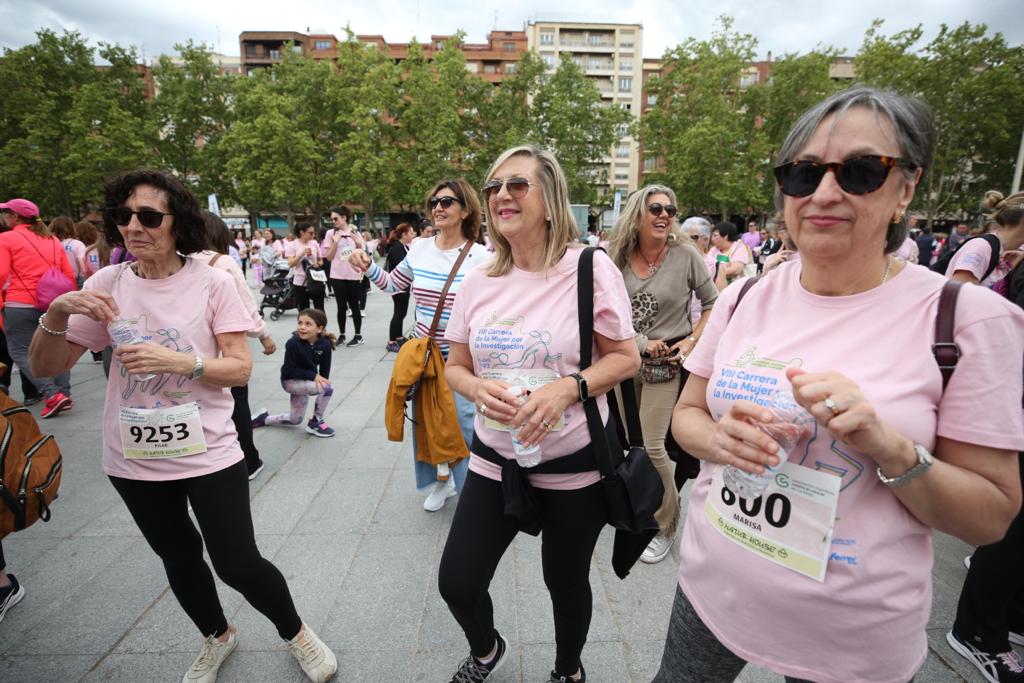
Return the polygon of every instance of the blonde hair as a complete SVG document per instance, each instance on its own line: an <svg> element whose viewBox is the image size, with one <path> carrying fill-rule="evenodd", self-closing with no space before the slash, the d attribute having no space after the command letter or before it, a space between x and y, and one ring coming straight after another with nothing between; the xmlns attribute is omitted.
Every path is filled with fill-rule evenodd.
<svg viewBox="0 0 1024 683"><path fill-rule="evenodd" d="M532 145L521 145L505 151L492 164L485 177L485 182L491 180L496 170L511 158L522 156L536 160L538 164L537 183L540 187L547 216L544 254L541 265L541 271L545 271L556 265L564 255L568 247L577 241L578 229L570 207L566 177L556 158L549 152ZM489 231L494 251L494 257L487 271L489 277L499 277L508 273L513 265L510 245L499 229ZM490 202L484 202L488 226L496 225L491 211Z"/></svg>
<svg viewBox="0 0 1024 683"><path fill-rule="evenodd" d="M649 196L656 194L664 194L668 196L671 204L676 205L676 196L672 189L664 185L650 184L632 193L628 198L614 226L614 232L609 244L609 256L618 268L623 271L628 265L630 256L639 243L639 227L643 221L647 210ZM676 217L671 217L667 244L671 247L683 244L693 244L693 240L681 229Z"/></svg>
<svg viewBox="0 0 1024 683"><path fill-rule="evenodd" d="M1024 192L1018 192L1004 198L1003 194L993 190L986 193L981 203L981 208L986 218L990 221L994 221L1004 227L1018 226L1024 219Z"/></svg>

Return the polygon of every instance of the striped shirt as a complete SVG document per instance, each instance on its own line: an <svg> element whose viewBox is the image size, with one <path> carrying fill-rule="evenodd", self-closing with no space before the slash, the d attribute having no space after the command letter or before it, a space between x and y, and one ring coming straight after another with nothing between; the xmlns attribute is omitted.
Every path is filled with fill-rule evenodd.
<svg viewBox="0 0 1024 683"><path fill-rule="evenodd" d="M375 263L370 266L366 276L381 290L391 293L411 291L415 302L415 337L427 337L435 312L440 294L462 247L442 251L436 247L437 237L417 240L412 244L405 258L389 273ZM456 275L448 292L434 338L446 358L448 353L448 343L444 337L455 296L463 279L468 272L490 261L491 255L482 245L474 243Z"/></svg>

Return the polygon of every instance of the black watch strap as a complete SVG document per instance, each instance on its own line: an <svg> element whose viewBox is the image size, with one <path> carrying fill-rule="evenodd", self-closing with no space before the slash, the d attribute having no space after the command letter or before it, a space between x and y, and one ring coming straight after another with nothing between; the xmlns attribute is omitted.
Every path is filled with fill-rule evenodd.
<svg viewBox="0 0 1024 683"><path fill-rule="evenodd" d="M589 397L588 385L586 380L581 373L573 373L570 375L577 383L581 403L582 402L586 401Z"/></svg>

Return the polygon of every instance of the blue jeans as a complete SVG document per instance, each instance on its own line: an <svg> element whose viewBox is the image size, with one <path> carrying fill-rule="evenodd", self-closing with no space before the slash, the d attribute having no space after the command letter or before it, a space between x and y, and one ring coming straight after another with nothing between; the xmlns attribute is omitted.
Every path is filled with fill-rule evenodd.
<svg viewBox="0 0 1024 683"><path fill-rule="evenodd" d="M474 431L475 409L475 403L466 399L457 393L453 392L460 429L468 447L472 442ZM415 429L413 424L413 454L416 483L417 488L422 490L437 482L437 467L417 460L415 456L416 450L416 442ZM455 482L456 490L461 491L467 475L469 458L468 457L451 467L451 472ZM416 406L414 398L411 407L411 414L415 415Z"/></svg>

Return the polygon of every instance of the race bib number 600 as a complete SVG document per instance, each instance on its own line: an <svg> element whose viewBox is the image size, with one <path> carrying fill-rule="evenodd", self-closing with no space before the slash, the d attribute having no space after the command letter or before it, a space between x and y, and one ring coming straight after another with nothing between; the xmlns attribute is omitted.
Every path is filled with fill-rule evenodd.
<svg viewBox="0 0 1024 683"><path fill-rule="evenodd" d="M194 401L184 405L152 409L119 408L119 424L124 457L130 459L177 458L207 452L198 406Z"/></svg>
<svg viewBox="0 0 1024 683"><path fill-rule="evenodd" d="M740 498L724 485L721 466L714 473L704 512L713 527L734 543L761 557L818 581L824 581L828 561L841 481L838 477L792 463L785 463L762 495L752 500Z"/></svg>

